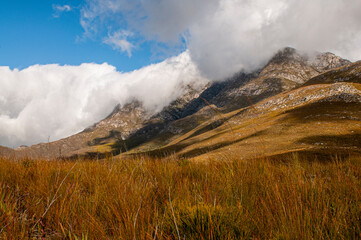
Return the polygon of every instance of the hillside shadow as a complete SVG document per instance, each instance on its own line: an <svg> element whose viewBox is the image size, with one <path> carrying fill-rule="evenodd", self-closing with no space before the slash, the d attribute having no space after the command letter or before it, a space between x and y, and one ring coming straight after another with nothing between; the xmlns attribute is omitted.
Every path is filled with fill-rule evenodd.
<svg viewBox="0 0 361 240"><path fill-rule="evenodd" d="M315 161L323 163L331 162L336 161L343 161L350 158L352 156L359 156L360 152L344 151L329 150L319 149L306 149L302 150L298 150L290 152L272 155L271 156L256 158L260 160L264 159L268 159L277 162L288 163L292 164L295 161L316 162Z"/></svg>
<svg viewBox="0 0 361 240"><path fill-rule="evenodd" d="M144 152L135 154L130 154L133 155L147 155L145 156L160 158L169 156L176 155L181 158L190 158L198 156L227 146L241 142L250 138L258 136L263 134L264 130L255 133L236 140L230 141L225 141L209 146L201 147L182 153L178 153L183 150L187 147L192 145L197 142L181 143L180 143L162 148ZM205 139L202 141L207 141L207 140L212 138L215 136L211 136L211 137Z"/></svg>
<svg viewBox="0 0 361 240"><path fill-rule="evenodd" d="M114 139L119 139L121 138L121 134L120 131L112 130L111 130L107 136L98 138L95 138L87 143L88 146L93 146L102 145L108 143L107 140Z"/></svg>
<svg viewBox="0 0 361 240"><path fill-rule="evenodd" d="M280 121L283 125L281 126L285 129L291 129L295 124L304 123L322 122L326 122L330 123L333 122L338 124L343 121L351 120L356 121L361 121L361 103L352 102L348 103L344 102L329 102L317 102L305 105L285 112L286 115Z"/></svg>
<svg viewBox="0 0 361 240"><path fill-rule="evenodd" d="M356 134L334 135L324 135L312 136L300 139L298 142L301 143L318 146L325 148L338 149L342 148L346 149L355 150L361 151L361 134L357 133Z"/></svg>
<svg viewBox="0 0 361 240"><path fill-rule="evenodd" d="M199 129L193 133L189 136L182 140L183 141L187 140L196 136L200 135L209 131L211 131L223 125L229 118L225 119L217 120Z"/></svg>

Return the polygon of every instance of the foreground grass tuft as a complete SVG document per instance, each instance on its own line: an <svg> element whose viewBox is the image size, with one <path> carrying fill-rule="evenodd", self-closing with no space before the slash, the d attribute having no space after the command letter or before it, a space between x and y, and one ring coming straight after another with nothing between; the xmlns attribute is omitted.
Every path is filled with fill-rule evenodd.
<svg viewBox="0 0 361 240"><path fill-rule="evenodd" d="M0 239L193 239L328 239L361 238L361 159L334 160L326 162L299 159L295 156L281 161L263 159L243 161L237 159L230 161L211 161L204 163L170 160L155 160L144 158L133 160L119 160L110 158L102 161L34 161L30 160L14 161L0 158Z"/></svg>

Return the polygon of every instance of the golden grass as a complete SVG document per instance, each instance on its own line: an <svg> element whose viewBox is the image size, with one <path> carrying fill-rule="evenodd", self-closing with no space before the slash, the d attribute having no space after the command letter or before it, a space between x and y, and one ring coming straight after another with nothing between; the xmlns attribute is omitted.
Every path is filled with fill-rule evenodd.
<svg viewBox="0 0 361 240"><path fill-rule="evenodd" d="M346 239L361 238L361 157L342 160L335 159L325 162L315 161L311 156L304 160L295 155L277 160L263 159L243 161L234 157L228 161L191 162L187 160L168 160L141 158L130 160L109 159L98 161L43 161L0 159L0 239Z"/></svg>

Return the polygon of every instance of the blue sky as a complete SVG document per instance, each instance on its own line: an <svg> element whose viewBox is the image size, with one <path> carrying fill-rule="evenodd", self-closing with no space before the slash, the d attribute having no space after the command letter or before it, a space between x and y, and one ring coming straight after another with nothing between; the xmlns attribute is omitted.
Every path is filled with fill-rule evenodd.
<svg viewBox="0 0 361 240"><path fill-rule="evenodd" d="M285 46L291 46L301 50L314 51L330 51L352 60L360 59L361 24L360 15L361 2L357 0L344 1L334 0L327 5L323 0L307 0L307 5L299 1L281 0L196 0L65 0L2 0L0 7L0 66L23 69L35 64L58 64L78 65L82 63L108 63L116 67L118 71L127 72L154 63L160 62L168 57L177 55L187 49L190 51L192 59L207 77L219 79L229 76L242 68L249 70L259 67L276 51ZM55 7L69 6L70 11L56 12Z"/></svg>
<svg viewBox="0 0 361 240"><path fill-rule="evenodd" d="M153 45L149 42L142 41L132 53L130 58L126 53L115 50L109 45L103 43L101 36L97 36L90 38L83 38L84 30L80 23L80 9L85 4L82 0L62 1L40 0L28 1L30 0L2 0L0 8L0 66L10 66L10 68L17 68L22 69L35 64L49 64L56 63L62 65L66 64L71 65L78 65L82 63L102 63L106 62L116 67L118 71L128 71L136 69L154 62L162 61L162 58L154 56ZM63 6L68 5L73 9L68 12L63 12L56 17L56 12L53 6Z"/></svg>

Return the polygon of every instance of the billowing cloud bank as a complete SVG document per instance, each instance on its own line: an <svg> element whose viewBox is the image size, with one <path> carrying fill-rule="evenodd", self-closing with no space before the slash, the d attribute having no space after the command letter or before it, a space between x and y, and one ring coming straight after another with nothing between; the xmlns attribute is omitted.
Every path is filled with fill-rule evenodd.
<svg viewBox="0 0 361 240"><path fill-rule="evenodd" d="M83 64L79 66L36 65L20 71L16 69L11 70L7 67L0 67L0 145L15 147L23 144L28 145L41 142L52 141L78 132L107 116L118 103L125 104L135 99L141 100L149 111L158 111L182 94L185 85L191 82L206 81L200 77L197 69L190 59L188 51L178 56L157 64L146 67L139 70L127 73L117 72L115 68L107 64Z"/></svg>
<svg viewBox="0 0 361 240"><path fill-rule="evenodd" d="M120 43L119 49L130 54L133 39L127 35L113 34L117 32L125 31L133 36L142 37L146 40L154 40L165 43L174 42L185 43L185 47L189 49L191 56L203 74L210 78L221 79L231 75L240 69L251 70L260 66L274 53L279 49L288 46L307 51L331 51L344 57L354 60L361 58L361 0L231 0L151 0L147 1L139 0L87 0L87 4L83 7L81 21L86 35L98 34L100 30L106 25L110 36L118 36L118 41L112 41Z"/></svg>

